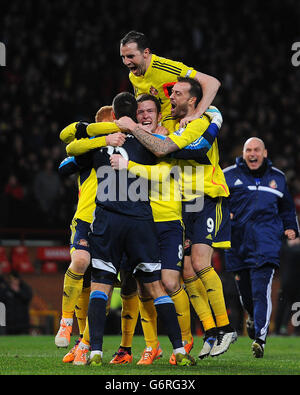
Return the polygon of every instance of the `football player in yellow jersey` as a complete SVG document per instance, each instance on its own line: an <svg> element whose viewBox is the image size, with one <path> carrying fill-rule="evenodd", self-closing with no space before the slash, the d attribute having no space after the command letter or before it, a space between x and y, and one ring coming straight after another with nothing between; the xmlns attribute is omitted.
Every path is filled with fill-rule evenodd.
<svg viewBox="0 0 300 395"><path fill-rule="evenodd" d="M236 333L230 325L225 304L221 280L211 265L213 247L230 248L230 233L229 212L226 199L229 193L224 175L219 165L217 142L215 141L207 153L207 164L202 164L194 160L178 161L183 169L183 199L187 201L184 207L184 219L187 234L191 240L191 268L201 280L206 290L207 295L216 319L218 334L213 333L209 334L208 342L205 338L206 353L199 355L200 359L208 355L216 356L228 350L231 343L236 340ZM117 121L117 125L122 129L130 130L133 135L147 148L157 156L162 157L175 152L187 146L202 136L209 123L207 117L203 116L188 123L186 127L179 129L162 140L150 134L137 124L127 117L122 118ZM180 120L193 113L201 99L202 93L200 84L192 78L179 78L174 86L170 97L172 108L172 116ZM203 187L197 191L197 175L202 174ZM192 169L189 173L185 168Z"/></svg>
<svg viewBox="0 0 300 395"><path fill-rule="evenodd" d="M160 101L162 109L162 125L166 126L170 132L174 131L176 121L171 113L170 94L173 86L176 82L178 77L188 77L196 79L202 87L203 97L191 113L185 116L180 122L182 127L192 120L200 117L211 104L220 86L220 82L215 78L187 66L180 62L157 56L151 52L147 38L143 33L132 31L124 36L120 42L120 53L123 63L130 70L129 78L133 86L135 95L137 98L140 94L149 93L153 95Z"/></svg>
<svg viewBox="0 0 300 395"><path fill-rule="evenodd" d="M87 270L90 263L90 256L88 238L87 236L93 219L93 214L95 207L95 198L97 187L97 177L94 169L85 168L79 169L78 182L78 202L76 211L71 224L71 235L70 244L71 263L65 275L64 282L62 306L62 317L59 330L55 338L55 344L59 347L67 347L70 342L70 338L72 330L74 310L77 318L80 334L83 334L86 323L86 318L89 299L90 283L90 272ZM67 153L71 155L81 155L83 150L81 145L78 146L75 136L77 132L76 126L79 124L75 122L63 129L60 135L60 139L68 144L67 149ZM109 145L121 145L125 140L124 135L120 133L116 133L93 140L94 148ZM96 122L112 122L111 109L108 105L98 110L95 118ZM60 165L60 172L65 172L70 163L76 162L76 158L70 156ZM76 345L63 359L64 362L71 362L74 360Z"/></svg>

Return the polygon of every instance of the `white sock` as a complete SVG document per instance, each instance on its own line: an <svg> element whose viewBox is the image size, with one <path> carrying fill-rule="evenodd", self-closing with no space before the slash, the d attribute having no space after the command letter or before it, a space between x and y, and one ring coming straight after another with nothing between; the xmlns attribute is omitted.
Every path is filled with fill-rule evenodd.
<svg viewBox="0 0 300 395"><path fill-rule="evenodd" d="M92 359L94 355L101 355L101 358L103 356L103 352L99 350L93 350L95 351L91 351L90 355L90 359Z"/></svg>
<svg viewBox="0 0 300 395"><path fill-rule="evenodd" d="M67 326L72 326L73 324L73 318L62 318Z"/></svg>
<svg viewBox="0 0 300 395"><path fill-rule="evenodd" d="M184 348L185 347L179 347L181 348L173 349L173 350L174 355L178 354L176 353L186 354L186 352Z"/></svg>
<svg viewBox="0 0 300 395"><path fill-rule="evenodd" d="M81 341L79 344L78 348L84 350L85 349L89 349L90 347L90 346L86 344Z"/></svg>

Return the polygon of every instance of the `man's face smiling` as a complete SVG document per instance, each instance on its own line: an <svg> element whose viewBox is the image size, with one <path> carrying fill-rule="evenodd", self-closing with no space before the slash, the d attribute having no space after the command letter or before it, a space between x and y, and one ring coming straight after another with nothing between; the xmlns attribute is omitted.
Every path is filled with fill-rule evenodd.
<svg viewBox="0 0 300 395"><path fill-rule="evenodd" d="M123 62L126 67L136 76L140 76L144 75L146 71L148 66L147 61L150 54L149 49L145 49L142 53L137 47L137 43L132 42L125 45L120 45L120 54Z"/></svg>
<svg viewBox="0 0 300 395"><path fill-rule="evenodd" d="M138 103L137 115L137 119L138 123L142 124L145 130L149 132L153 133L157 127L160 118L160 114L157 113L157 108L155 104L152 100L145 100L145 101Z"/></svg>
<svg viewBox="0 0 300 395"><path fill-rule="evenodd" d="M256 170L262 165L263 161L267 156L267 151L265 148L264 143L259 139L255 138L251 138L245 143L243 151L243 158L245 161L247 165L250 170Z"/></svg>

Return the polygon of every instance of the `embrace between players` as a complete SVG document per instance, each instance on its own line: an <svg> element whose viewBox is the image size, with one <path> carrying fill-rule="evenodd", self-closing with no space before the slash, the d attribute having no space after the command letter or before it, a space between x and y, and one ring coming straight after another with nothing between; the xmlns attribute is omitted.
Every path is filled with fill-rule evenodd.
<svg viewBox="0 0 300 395"><path fill-rule="evenodd" d="M214 248L230 248L230 218L227 200L229 192L219 161L217 138L222 122L220 111L210 105L219 87L219 81L177 62L151 54L146 38L142 33L130 32L121 41L120 51L123 62L130 70L129 78L134 88L135 96L127 92L120 93L113 99L112 108L104 107L97 113L95 123L74 122L61 132L60 137L67 145L68 158L61 163L60 172L67 175L78 171L79 199L71 226L71 263L65 275L61 325L54 341L58 347L67 347L70 342L74 311L77 317L81 338L64 358L64 362L72 362L76 365L101 365L104 328L113 287L118 285L118 274L121 273L122 317L122 337L119 349L110 363L115 364L132 362L131 345L137 320L140 312L146 347L138 364L150 364L163 355L157 336L157 318L162 322L172 345L172 353L168 362L175 365L196 365L190 353L193 346L193 338L190 325L190 304L191 302L203 326L204 332L203 346L198 357L217 356L226 352L237 336L228 319L221 280L210 264Z"/></svg>

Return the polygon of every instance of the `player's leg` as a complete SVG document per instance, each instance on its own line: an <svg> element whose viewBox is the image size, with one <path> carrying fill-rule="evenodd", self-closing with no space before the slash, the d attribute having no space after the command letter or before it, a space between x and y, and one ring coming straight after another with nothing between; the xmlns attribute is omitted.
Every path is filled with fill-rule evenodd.
<svg viewBox="0 0 300 395"><path fill-rule="evenodd" d="M212 266L211 261L213 252L213 248L208 245L202 244L194 244L192 247L192 253L191 257L194 269L197 275L200 279L205 287L210 304L214 313L217 325L219 327L225 326L229 324L229 321L226 308L223 291L223 286L220 278Z"/></svg>
<svg viewBox="0 0 300 395"><path fill-rule="evenodd" d="M182 340L180 328L178 321L174 304L172 300L165 291L161 281L161 270L160 253L156 229L153 220L147 221L135 221L131 226L128 236L128 242L126 252L130 263L132 263L133 273L140 287L144 287L147 293L153 298L158 317L164 325L174 350L174 354L179 353L176 358L177 364L182 365L186 364L189 365L195 363L192 357L187 354L182 344Z"/></svg>
<svg viewBox="0 0 300 395"><path fill-rule="evenodd" d="M89 266L84 275L82 292L79 297L75 307L75 313L78 325L79 333L79 337L76 341L75 344L69 352L63 357L63 362L68 363L73 362L76 356L76 352L80 343L83 338L83 335L85 330L87 319L88 304L89 304L91 273L91 266Z"/></svg>
<svg viewBox="0 0 300 395"><path fill-rule="evenodd" d="M190 322L190 306L188 297L182 285L183 253L184 228L182 222L178 220L179 221L168 221L155 223L158 231L158 235L160 248L161 265L161 277L164 288L173 301L176 309L179 322L181 328L183 341L187 344L193 344Z"/></svg>
<svg viewBox="0 0 300 395"><path fill-rule="evenodd" d="M141 287L144 287L154 300L154 305L156 309L158 318L162 323L166 331L173 348L173 352L175 356L176 361L176 365L185 365L189 366L195 364L195 361L192 356L189 355L184 348L182 342L181 332L177 317L175 306L173 301L167 294L160 280L156 280L149 282L149 278L147 279L141 274L138 278L139 283Z"/></svg>
<svg viewBox="0 0 300 395"><path fill-rule="evenodd" d="M106 320L106 305L108 300L108 296L113 285L114 284L97 283L93 282L91 286L91 290L89 306L88 313L88 318L90 337L90 346L91 352L89 362L90 365L102 365L102 358L103 354L102 349L104 332Z"/></svg>
<svg viewBox="0 0 300 395"><path fill-rule="evenodd" d="M157 312L154 303L153 298L149 294L145 288L138 285L139 303L139 307L141 322L142 327L146 346L139 361L136 363L139 365L148 365L152 364L155 360L160 359L163 355L163 353L158 340L157 327Z"/></svg>
<svg viewBox="0 0 300 395"><path fill-rule="evenodd" d="M64 279L62 303L62 317L59 330L55 338L55 344L59 347L67 347L70 342L70 338L72 331L73 319L76 303L77 303L82 291L84 274L90 263L90 255L88 237L88 233L90 224L78 219L73 219L71 227L72 231L71 242L71 263L65 274Z"/></svg>
<svg viewBox="0 0 300 395"><path fill-rule="evenodd" d="M202 359L209 356L217 337L217 333L215 321L212 312L209 302L206 290L202 282L199 277L195 273L191 263L191 259L190 255L186 255L184 259L184 265L183 276L186 289L189 296L190 301L198 317L202 324L204 331L203 345L201 350L199 354L199 358Z"/></svg>
<svg viewBox="0 0 300 395"><path fill-rule="evenodd" d="M86 322L83 334L81 339L74 353L74 356L73 365L86 365L88 362L88 354L90 350L90 337L89 330L88 317L86 317ZM113 286L108 294L108 298L106 306L106 316L108 316L110 308L110 304L113 291Z"/></svg>
<svg viewBox="0 0 300 395"><path fill-rule="evenodd" d="M112 364L126 364L131 363L133 359L131 351L132 345L132 341L134 334L139 313L138 297L137 292L137 287L136 280L128 270L125 270L127 262L124 259L121 265L122 269L120 273L121 273L121 295L122 301L121 324L121 328L122 334L120 346L118 350L114 355L112 360L109 362Z"/></svg>
<svg viewBox="0 0 300 395"><path fill-rule="evenodd" d="M192 266L197 275L201 280L206 290L209 301L214 314L218 331L217 339L210 354L212 356L216 356L227 351L231 343L235 341L237 337L235 330L231 327L228 316L225 301L223 290L223 286L220 278L212 266L211 263L213 251L213 247L220 248L230 248L230 219L227 201L221 198L213 199L205 196L203 211L195 214L194 219L191 239L192 243L191 252Z"/></svg>
<svg viewBox="0 0 300 395"><path fill-rule="evenodd" d="M171 298L174 304L177 315L178 321L180 326L183 344L184 348L188 353L192 350L193 346L193 337L191 331L191 327L190 304L189 299L187 294L185 290L181 284L181 275L179 271L167 269L162 269L162 282L165 289L167 293ZM176 364L175 356L176 355L172 354L169 360L170 364Z"/></svg>
<svg viewBox="0 0 300 395"><path fill-rule="evenodd" d="M83 281L82 291L75 306L75 315L77 320L80 337L82 337L85 329L89 300L90 293L91 289L91 264L87 269L84 274Z"/></svg>
<svg viewBox="0 0 300 395"><path fill-rule="evenodd" d="M158 233L162 269L161 272L161 277L163 285L168 295L170 296L174 303L182 335L183 344L187 352L190 352L193 346L193 339L191 329L190 305L188 296L185 290L182 286L183 251L184 229L182 222L178 220L174 221L169 221L157 222L156 226ZM175 356L171 355L169 362L172 364L176 364Z"/></svg>
<svg viewBox="0 0 300 395"><path fill-rule="evenodd" d="M117 278L118 268L111 262L116 262L121 261L121 254L119 257L117 249L115 249L115 256L112 252L112 244L108 244L114 241L109 230L110 219L103 211L103 216L101 224L106 231L100 235L90 234L90 241L92 270L91 275L91 290L88 311L88 321L91 353L89 359L88 364L98 366L102 366L102 353L103 338L107 313L107 303L113 287Z"/></svg>
<svg viewBox="0 0 300 395"><path fill-rule="evenodd" d="M90 235L89 239L90 243L92 271L91 282L91 291L88 312L88 318L91 352L89 362L90 365L102 365L102 350L103 338L106 320L107 304L111 290L117 279L123 253L123 226L119 222L118 216L102 209L96 210L93 226L93 231Z"/></svg>

